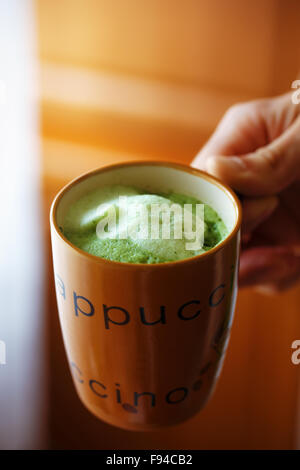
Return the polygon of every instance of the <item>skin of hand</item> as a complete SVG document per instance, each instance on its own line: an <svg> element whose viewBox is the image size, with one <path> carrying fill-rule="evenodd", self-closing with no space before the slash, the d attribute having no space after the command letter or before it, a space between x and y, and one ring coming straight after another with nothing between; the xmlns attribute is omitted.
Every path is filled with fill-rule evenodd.
<svg viewBox="0 0 300 470"><path fill-rule="evenodd" d="M286 289L296 283L300 278L300 104L293 104L290 92L278 97L261 99L235 105L228 110L220 122L213 135L192 162L192 166L210 173L233 188L241 198L243 209L242 236L239 282L241 287L253 287L265 292L274 292Z"/></svg>

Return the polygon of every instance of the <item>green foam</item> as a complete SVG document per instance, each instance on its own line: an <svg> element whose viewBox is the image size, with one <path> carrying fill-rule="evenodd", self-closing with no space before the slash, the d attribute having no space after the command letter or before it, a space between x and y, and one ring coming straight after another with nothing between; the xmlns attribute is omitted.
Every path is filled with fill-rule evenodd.
<svg viewBox="0 0 300 470"><path fill-rule="evenodd" d="M214 209L208 205L204 204L204 245L199 249L195 250L187 249L187 243L191 241L184 237L180 239L174 239L174 219L171 215L171 239L162 239L160 230L160 238L135 239L128 237L124 239L119 238L123 228L119 202L119 196L127 196L128 204L142 203L146 208L150 209L150 204L165 204L169 207L175 203L183 207L184 204L191 204L192 212L193 228L196 228L196 205L202 202L190 196L174 193L158 193L154 194L137 188L118 185L106 186L89 192L71 204L62 225L61 231L70 242L84 251L96 256L114 261L130 263L137 263L154 264L180 260L198 255L212 248L220 242L228 233L226 226ZM117 218L117 238L98 238L96 231L97 224L107 216L107 210L103 211L103 203L116 210ZM133 216L129 221L132 227L136 228L136 220ZM150 210L149 211L148 221L151 221Z"/></svg>

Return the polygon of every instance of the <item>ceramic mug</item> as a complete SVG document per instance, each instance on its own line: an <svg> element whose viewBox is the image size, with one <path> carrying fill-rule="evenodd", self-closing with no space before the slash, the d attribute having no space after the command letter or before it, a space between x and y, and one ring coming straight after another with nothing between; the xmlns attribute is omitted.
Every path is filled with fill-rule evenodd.
<svg viewBox="0 0 300 470"><path fill-rule="evenodd" d="M68 360L76 389L83 404L97 417L115 426L133 430L151 430L181 422L192 416L202 408L211 394L221 369L229 337L236 300L240 237L241 211L239 200L232 190L210 175L188 166L166 162L151 162L147 161L116 164L87 173L68 184L56 197L51 207L51 229L55 282L59 315ZM70 204L91 190L109 184L124 184L160 193L171 191L194 197L212 206L227 225L228 234L219 244L203 254L178 261L155 264L136 264L115 262L88 254L70 243L59 230Z"/></svg>

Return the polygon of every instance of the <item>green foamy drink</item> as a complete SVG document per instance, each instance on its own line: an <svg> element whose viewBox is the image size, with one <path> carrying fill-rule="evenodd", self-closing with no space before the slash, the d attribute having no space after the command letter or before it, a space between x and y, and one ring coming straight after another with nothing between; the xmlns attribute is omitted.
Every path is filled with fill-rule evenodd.
<svg viewBox="0 0 300 470"><path fill-rule="evenodd" d="M60 230L67 239L78 248L90 254L113 261L128 263L137 263L152 264L176 261L196 256L209 250L221 242L228 233L226 226L215 210L211 207L192 197L175 193L152 193L133 187L117 185L107 186L88 192L70 205Z"/></svg>

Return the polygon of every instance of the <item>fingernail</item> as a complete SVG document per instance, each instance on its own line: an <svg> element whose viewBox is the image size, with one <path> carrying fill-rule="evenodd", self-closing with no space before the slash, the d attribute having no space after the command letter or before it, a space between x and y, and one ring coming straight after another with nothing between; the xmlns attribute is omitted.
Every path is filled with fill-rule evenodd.
<svg viewBox="0 0 300 470"><path fill-rule="evenodd" d="M278 289L274 286L270 285L259 285L254 287L254 290L259 293L265 295L269 296L273 296L279 293Z"/></svg>
<svg viewBox="0 0 300 470"><path fill-rule="evenodd" d="M207 165L207 171L212 174L217 175L222 174L223 170L226 172L231 171L245 171L246 169L244 162L242 157L230 156L212 156L207 159L206 167Z"/></svg>

